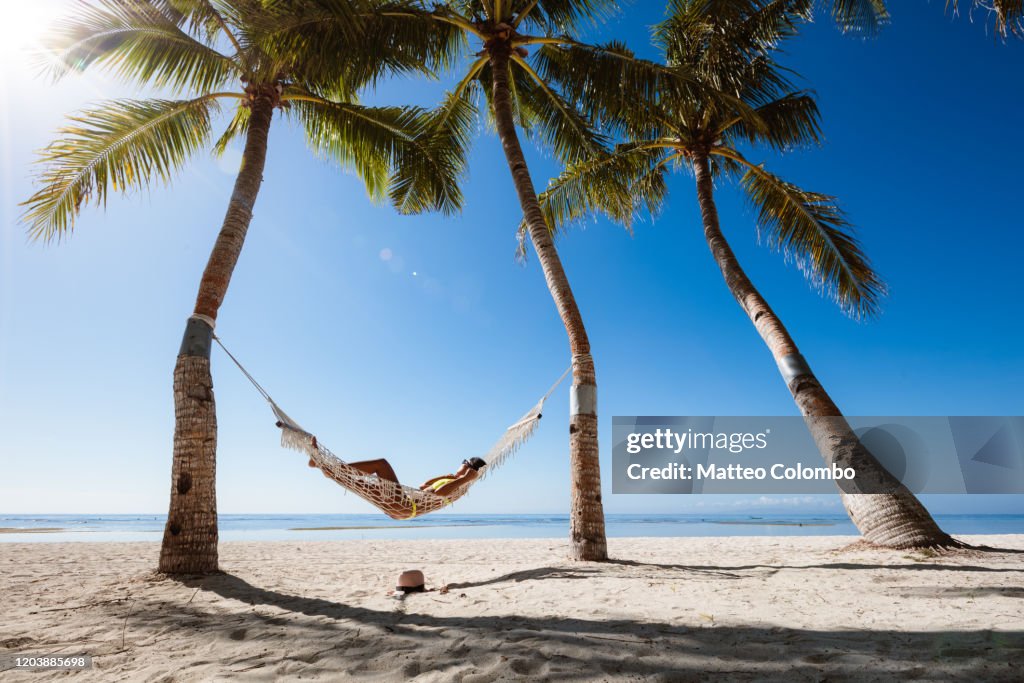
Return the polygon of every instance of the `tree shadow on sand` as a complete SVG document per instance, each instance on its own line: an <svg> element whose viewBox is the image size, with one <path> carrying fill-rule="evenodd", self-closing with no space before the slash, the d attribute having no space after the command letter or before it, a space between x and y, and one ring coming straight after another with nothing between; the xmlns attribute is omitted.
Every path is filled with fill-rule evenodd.
<svg viewBox="0 0 1024 683"><path fill-rule="evenodd" d="M974 565L932 562L924 559L918 560L913 564L894 563L836 562L797 565L781 564L712 565L664 564L612 559L607 563L637 567L647 567L659 569L712 573L728 576L738 577L734 572L754 570L790 570L813 569L848 570L940 571L965 572L1016 573L1024 574L1024 565L1020 568L991 567L979 565Z"/></svg>
<svg viewBox="0 0 1024 683"><path fill-rule="evenodd" d="M686 574L686 578L707 578L717 580L733 580L745 578L742 573L756 570L769 571L809 569L854 570L948 571L961 572L1024 573L1024 568L1003 568L961 564L939 563L920 561L913 564L890 564L847 562L835 562L800 565L782 564L715 565L695 565L679 563L656 563L617 559L611 559L599 566L602 567L616 567L646 568L659 571ZM585 579L598 574L607 579L612 576L597 565L580 564L576 565L543 567L516 571L483 580L452 583L447 584L450 589L476 588L504 583L517 583L553 579Z"/></svg>
<svg viewBox="0 0 1024 683"><path fill-rule="evenodd" d="M710 578L716 580L724 579L729 580L743 578L740 574L718 570L714 568L679 565L658 564L619 560L610 560L599 565L580 563L576 565L564 566L543 567L517 571L483 580L453 583L448 583L448 588L457 589L481 587L503 583L520 583L526 581L532 581L552 579L586 579L596 575L606 578L615 578L607 569L614 566L649 568L679 574L685 574L687 578ZM634 579L634 575L624 575L623 578Z"/></svg>
<svg viewBox="0 0 1024 683"><path fill-rule="evenodd" d="M408 663L407 676L430 670L446 676L500 667L504 678L541 678L545 680L573 680L624 676L660 680L698 680L708 673L727 674L732 681L782 677L788 680L850 679L1020 680L1010 663L1024 658L1024 632L972 631L821 630L764 626L715 625L713 620L703 628L623 618L592 610L593 617L494 615L443 616L416 612L417 601L431 599L429 594L411 597L392 610L372 609L314 597L304 597L255 586L237 575L225 574L182 580L183 585L251 606L250 610L219 609L199 603L176 604L163 600L141 600L132 616L133 627L161 632L188 627L208 634L210 638L242 639L251 629L262 634L275 628L289 658L357 676L384 649ZM516 572L468 587L508 581L588 577L587 566L569 570L563 567Z"/></svg>

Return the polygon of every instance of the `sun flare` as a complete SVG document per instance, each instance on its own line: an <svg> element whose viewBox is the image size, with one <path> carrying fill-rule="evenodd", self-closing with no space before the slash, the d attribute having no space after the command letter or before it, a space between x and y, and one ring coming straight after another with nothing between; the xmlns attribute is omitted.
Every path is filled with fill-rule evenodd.
<svg viewBox="0 0 1024 683"><path fill-rule="evenodd" d="M51 2L5 2L0 12L0 57L7 66L12 62L28 60L31 52L40 49L40 41L58 14L56 5Z"/></svg>

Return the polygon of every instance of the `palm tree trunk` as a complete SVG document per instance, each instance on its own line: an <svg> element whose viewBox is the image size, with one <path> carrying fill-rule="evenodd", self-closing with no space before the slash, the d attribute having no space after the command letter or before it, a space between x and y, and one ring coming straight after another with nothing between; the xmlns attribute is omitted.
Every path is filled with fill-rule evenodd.
<svg viewBox="0 0 1024 683"><path fill-rule="evenodd" d="M580 313L549 230L542 213L515 127L508 82L509 56L507 43L491 47L492 101L497 131L509 166L528 230L548 286L568 335L573 367L573 396L569 430L570 436L571 499L570 534L573 558L578 560L601 561L607 559L607 553L600 473L596 403L596 376L588 338Z"/></svg>
<svg viewBox="0 0 1024 683"><path fill-rule="evenodd" d="M693 163L706 240L731 292L748 316L774 357L826 463L855 468L862 488L885 493L854 493L841 490L840 495L845 509L865 540L873 544L895 548L913 548L957 545L955 541L940 528L914 495L901 483L896 480L860 442L836 405L814 375L784 325L746 275L721 231L713 194L713 182L707 156L694 156Z"/></svg>
<svg viewBox="0 0 1024 683"><path fill-rule="evenodd" d="M159 571L174 574L194 574L218 571L218 528L215 480L217 429L214 394L210 369L210 349L214 322L225 295L252 217L252 211L262 180L274 101L272 93L263 93L251 100L251 114L242 163L222 226L202 277L193 316L188 322L174 372L175 429L174 434L171 497L159 562Z"/></svg>

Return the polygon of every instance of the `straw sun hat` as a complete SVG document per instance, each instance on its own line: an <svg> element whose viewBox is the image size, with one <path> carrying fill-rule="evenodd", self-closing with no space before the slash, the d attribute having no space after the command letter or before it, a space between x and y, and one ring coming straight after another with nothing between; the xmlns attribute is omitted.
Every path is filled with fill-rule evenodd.
<svg viewBox="0 0 1024 683"><path fill-rule="evenodd" d="M396 590L404 593L421 592L425 591L425 578L423 572L419 570L409 570L401 573L398 579Z"/></svg>

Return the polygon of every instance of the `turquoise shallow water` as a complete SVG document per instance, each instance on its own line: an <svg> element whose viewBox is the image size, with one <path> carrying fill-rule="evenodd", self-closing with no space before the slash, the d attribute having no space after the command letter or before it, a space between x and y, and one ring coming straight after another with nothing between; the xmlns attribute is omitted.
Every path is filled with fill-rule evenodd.
<svg viewBox="0 0 1024 683"><path fill-rule="evenodd" d="M564 515L474 515L434 514L415 520L398 522L381 515L238 514L220 516L221 541L299 540L472 538L562 538L568 535L568 517ZM607 516L607 534L613 537L855 535L856 530L845 515L665 515L613 514ZM0 534L0 542L60 542L159 541L165 518L161 515L0 515L0 528L20 531ZM954 534L1024 534L1024 515L938 515L937 519L943 528ZM32 533L36 529L60 529L49 533Z"/></svg>

